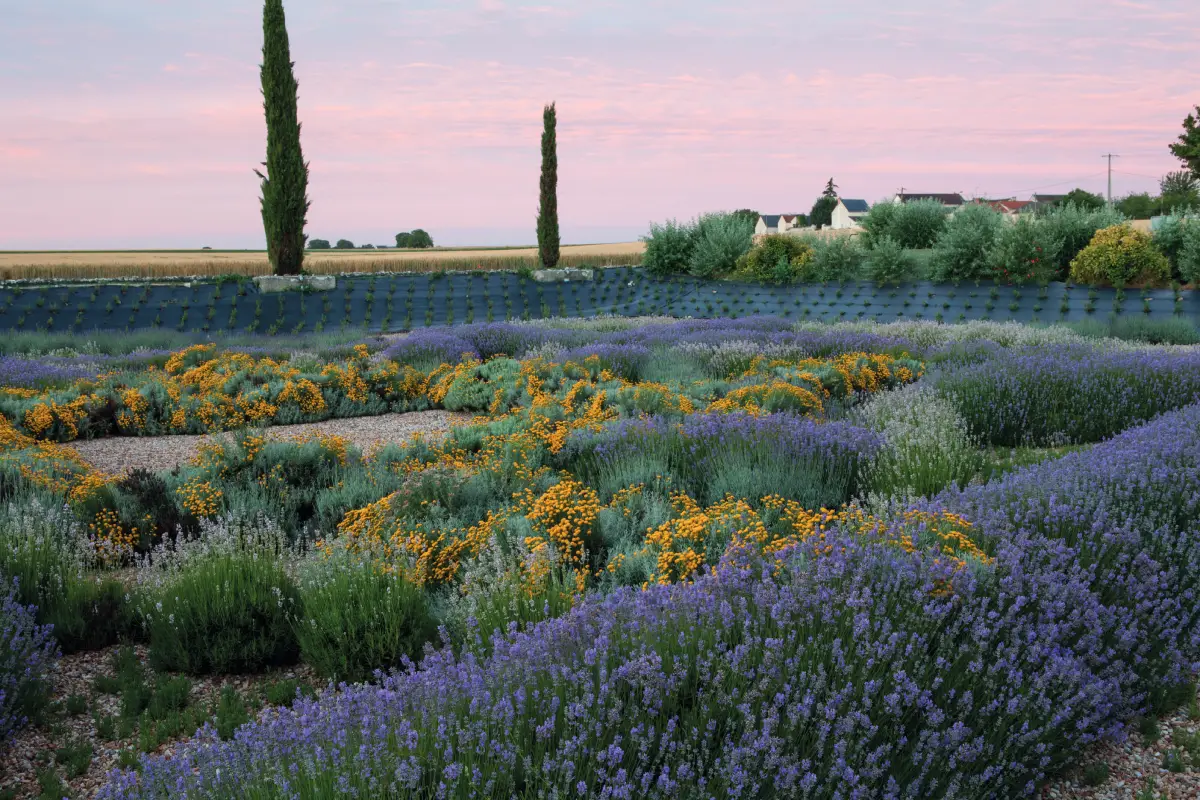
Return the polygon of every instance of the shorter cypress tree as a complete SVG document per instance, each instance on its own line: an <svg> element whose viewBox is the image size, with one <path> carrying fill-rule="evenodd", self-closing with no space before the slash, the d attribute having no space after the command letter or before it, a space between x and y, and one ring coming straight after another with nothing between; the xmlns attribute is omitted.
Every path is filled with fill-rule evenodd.
<svg viewBox="0 0 1200 800"><path fill-rule="evenodd" d="M542 162L539 211L537 221L537 236L540 262L544 268L553 268L557 266L560 255L560 241L558 220L557 195L556 114L555 103L545 106L543 115L544 127L541 144L542 152Z"/></svg>

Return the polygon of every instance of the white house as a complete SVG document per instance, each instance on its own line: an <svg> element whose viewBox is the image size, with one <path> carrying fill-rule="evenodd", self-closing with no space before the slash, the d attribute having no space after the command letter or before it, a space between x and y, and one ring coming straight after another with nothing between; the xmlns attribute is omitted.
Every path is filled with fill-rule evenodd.
<svg viewBox="0 0 1200 800"><path fill-rule="evenodd" d="M866 200L838 198L838 203L832 212L831 229L843 229L859 226L863 217L868 213L869 207Z"/></svg>
<svg viewBox="0 0 1200 800"><path fill-rule="evenodd" d="M784 233L800 225L803 215L793 214L782 214L780 215L760 215L755 227L755 235Z"/></svg>

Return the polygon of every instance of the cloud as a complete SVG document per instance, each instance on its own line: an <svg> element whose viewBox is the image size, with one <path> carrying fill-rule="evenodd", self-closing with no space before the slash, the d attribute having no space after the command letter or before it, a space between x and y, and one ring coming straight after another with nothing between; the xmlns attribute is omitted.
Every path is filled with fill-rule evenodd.
<svg viewBox="0 0 1200 800"><path fill-rule="evenodd" d="M377 229L384 241L398 225L467 230L467 218L512 231L533 223L543 103L558 102L561 210L564 227L615 230L720 207L807 208L830 172L850 196L879 197L903 184L947 191L1035 186L1100 172L1099 152L1127 152L1129 173L1160 174L1175 165L1166 149L1191 105L1200 41L1191 0L1154 2L1007 0L985 4L862 0L853 15L833 7L796 12L785 2L764 3L753 13L709 0L654 3L613 0L520 5L516 0L425 0L411 3L349 0L289 7L289 25L299 85L304 151L311 164L312 226L327 237ZM161 3L121 17L122 5L26 4L0 33L0 90L6 101L0 167L14 190L0 195L0 248L51 243L71 218L79 236L140 236L148 229L191 238L260 237L254 168L264 157L264 124L258 73L262 41L256 13L234 0L215 0L188 8ZM1154 180L1129 174L1120 187L1153 189Z"/></svg>

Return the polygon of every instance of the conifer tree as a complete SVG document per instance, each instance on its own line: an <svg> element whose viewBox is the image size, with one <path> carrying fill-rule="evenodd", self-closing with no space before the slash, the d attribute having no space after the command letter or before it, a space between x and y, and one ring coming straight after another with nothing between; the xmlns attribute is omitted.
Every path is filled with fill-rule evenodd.
<svg viewBox="0 0 1200 800"><path fill-rule="evenodd" d="M264 41L261 79L267 130L266 175L255 169L262 182L261 212L266 236L268 256L274 275L300 275L304 255L306 214L310 204L307 197L308 165L304 160L300 144L300 125L297 115L297 83L294 76L282 0L265 0L263 16Z"/></svg>
<svg viewBox="0 0 1200 800"><path fill-rule="evenodd" d="M540 263L547 269L557 267L560 255L560 241L558 220L557 195L556 114L555 103L545 107L543 116L544 126L541 145L542 153L539 212L537 219L537 235Z"/></svg>

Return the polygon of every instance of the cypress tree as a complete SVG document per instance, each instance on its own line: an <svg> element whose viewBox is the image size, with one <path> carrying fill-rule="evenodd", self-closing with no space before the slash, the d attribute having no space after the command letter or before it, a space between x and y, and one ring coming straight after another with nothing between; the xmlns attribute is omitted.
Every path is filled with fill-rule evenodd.
<svg viewBox="0 0 1200 800"><path fill-rule="evenodd" d="M539 211L537 221L537 236L540 261L544 268L553 268L557 266L560 254L560 243L556 194L557 186L556 125L556 116L555 103L545 107L543 116L544 126L541 143L542 161Z"/></svg>
<svg viewBox="0 0 1200 800"><path fill-rule="evenodd" d="M261 207L269 260L275 275L294 275L301 273L306 237L304 230L309 202L307 197L308 165L304 160L300 144L300 124L297 117L297 83L294 76L282 0L265 0L263 16L264 40L261 79L267 130L267 146L266 175L255 169L262 182Z"/></svg>

